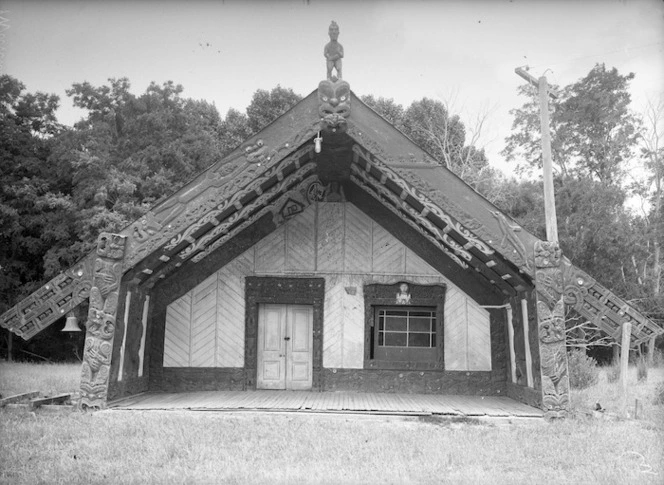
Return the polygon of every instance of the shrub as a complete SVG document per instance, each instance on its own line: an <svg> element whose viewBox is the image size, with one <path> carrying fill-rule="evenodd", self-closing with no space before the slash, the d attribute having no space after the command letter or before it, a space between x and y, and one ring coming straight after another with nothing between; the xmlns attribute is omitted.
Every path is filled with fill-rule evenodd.
<svg viewBox="0 0 664 485"><path fill-rule="evenodd" d="M664 351L663 351L659 349L655 349L653 356L653 367L657 368L661 368L664 367Z"/></svg>
<svg viewBox="0 0 664 485"><path fill-rule="evenodd" d="M620 377L620 366L615 364L606 368L606 375L608 383L613 383L618 382L618 381Z"/></svg>
<svg viewBox="0 0 664 485"><path fill-rule="evenodd" d="M664 382L658 385L655 391L655 396L653 402L654 404L659 405L664 405Z"/></svg>
<svg viewBox="0 0 664 485"><path fill-rule="evenodd" d="M568 353L568 362L570 381L570 386L579 389L584 389L598 383L599 371L595 359L587 356L584 349L574 349Z"/></svg>

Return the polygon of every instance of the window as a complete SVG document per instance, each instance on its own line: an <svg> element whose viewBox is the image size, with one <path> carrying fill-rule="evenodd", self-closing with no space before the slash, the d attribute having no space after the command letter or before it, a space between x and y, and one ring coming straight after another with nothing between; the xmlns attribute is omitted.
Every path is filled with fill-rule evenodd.
<svg viewBox="0 0 664 485"><path fill-rule="evenodd" d="M445 295L445 286L440 284L420 285L405 281L401 281L390 284L372 284L364 286L365 320L365 352L364 367L370 369L421 370L444 369L443 319Z"/></svg>
<svg viewBox="0 0 664 485"><path fill-rule="evenodd" d="M407 347L436 348L436 320L435 309L404 309L378 308L376 312L378 332L378 347Z"/></svg>
<svg viewBox="0 0 664 485"><path fill-rule="evenodd" d="M373 337L373 359L379 361L406 362L435 362L437 354L436 349L437 345L436 332L437 325L436 316L436 308L424 307L375 307L374 314L375 315Z"/></svg>

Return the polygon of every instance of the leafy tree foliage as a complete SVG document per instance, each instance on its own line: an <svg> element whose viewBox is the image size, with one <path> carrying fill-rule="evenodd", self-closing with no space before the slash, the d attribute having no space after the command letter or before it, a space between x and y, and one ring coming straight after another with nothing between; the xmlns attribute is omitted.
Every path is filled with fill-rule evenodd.
<svg viewBox="0 0 664 485"><path fill-rule="evenodd" d="M361 96L362 101L374 110L394 126L403 130L404 112L404 108L399 104L395 103L392 98L386 98L382 97L376 98L372 95Z"/></svg>
<svg viewBox="0 0 664 485"><path fill-rule="evenodd" d="M74 105L85 110L87 115L71 128L58 125L55 113L59 102L58 96L26 93L24 84L8 76L0 76L0 285L0 313L36 289L47 279L64 270L92 249L101 231L118 231L137 219L159 200L178 189L188 180L293 106L302 98L290 89L278 87L270 91L257 90L245 114L232 108L222 120L215 106L204 101L184 98L182 86L169 81L161 84L151 83L142 95L132 94L129 79L109 79L107 85L95 86L88 82L74 83L67 93Z"/></svg>
<svg viewBox="0 0 664 485"><path fill-rule="evenodd" d="M19 296L31 292L40 279L43 268L41 256L52 246L71 237L72 202L67 190L71 177L68 164L48 162L54 139L61 129L56 120L55 111L58 106L58 97L41 93L31 94L25 92L25 86L17 80L4 74L0 79L0 189L0 283L0 307L7 306Z"/></svg>
<svg viewBox="0 0 664 485"><path fill-rule="evenodd" d="M486 118L486 113L478 118L476 126L471 127L473 135L468 138L466 127L458 115L450 113L448 105L440 101L427 98L415 101L406 109L390 99L369 95L360 98L368 105L391 123L402 131L443 165L458 175L467 183L490 200L495 202L504 196L504 180L499 172L490 167L484 149L477 147L481 131L482 125Z"/></svg>
<svg viewBox="0 0 664 485"><path fill-rule="evenodd" d="M248 126L252 133L256 133L290 109L302 99L302 97L289 88L283 88L279 85L270 91L260 89L255 92L249 105L246 110Z"/></svg>
<svg viewBox="0 0 664 485"><path fill-rule="evenodd" d="M550 104L553 161L556 169L555 188L560 243L564 254L602 283L647 312L664 312L664 303L658 292L658 280L661 270L659 249L663 235L655 229L660 216L656 208L639 215L627 208L626 202L630 194L626 177L627 168L636 165L639 155L637 148L639 143L648 175L646 183L631 187L659 202L661 183L659 158L657 154L657 123L652 123L650 136L646 141L642 132L641 118L631 111L628 87L635 74L622 75L615 69L609 69L598 63L583 79L561 90L559 98ZM518 162L520 171L541 167L539 107L537 98L529 87L520 87L519 92L528 96L528 100L520 109L511 111L514 116L513 133L507 138L504 154L509 160ZM531 182L517 183L518 200L504 201L503 208L527 228L540 237L544 237L542 206L540 199L541 185Z"/></svg>
<svg viewBox="0 0 664 485"><path fill-rule="evenodd" d="M589 177L608 185L620 182L624 169L624 163L630 159L637 144L640 125L639 120L629 109L631 100L628 87L635 74L620 75L615 68L607 70L604 64L598 64L583 78L562 90L560 97L549 102L553 161L558 173L564 177ZM539 104L535 87L523 85L518 91L529 98L523 106L510 112L514 117L513 132L506 140L506 146L503 153L507 160L518 162L518 169L522 171L541 167Z"/></svg>

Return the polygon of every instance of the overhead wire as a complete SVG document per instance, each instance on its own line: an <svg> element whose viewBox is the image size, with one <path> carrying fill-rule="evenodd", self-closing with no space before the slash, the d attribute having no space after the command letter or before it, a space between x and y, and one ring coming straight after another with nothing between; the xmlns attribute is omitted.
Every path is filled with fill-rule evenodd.
<svg viewBox="0 0 664 485"><path fill-rule="evenodd" d="M654 46L660 45L664 46L664 41L660 41L654 43L639 45L641 46L628 47L588 55L571 58L552 63L540 63L536 65L528 65L529 68L538 68L554 66L568 63L580 60L612 54L624 52L632 50L643 49ZM640 56L638 55L632 56L628 59L633 59Z"/></svg>

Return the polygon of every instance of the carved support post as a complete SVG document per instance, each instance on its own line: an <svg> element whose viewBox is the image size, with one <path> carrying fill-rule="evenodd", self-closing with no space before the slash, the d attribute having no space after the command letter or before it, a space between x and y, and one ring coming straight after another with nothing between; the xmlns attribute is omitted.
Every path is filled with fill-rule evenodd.
<svg viewBox="0 0 664 485"><path fill-rule="evenodd" d="M104 408L107 398L112 352L118 304L118 300L126 238L120 235L105 233L101 233L98 238L96 257L94 265L92 287L90 291L90 297L88 317L86 325L86 335L81 377L80 392L81 396L79 405L83 408Z"/></svg>
<svg viewBox="0 0 664 485"><path fill-rule="evenodd" d="M542 388L542 403L546 418L564 418L570 410L568 366L565 343L565 306L563 298L563 274L561 268L561 251L557 242L536 241L534 250L535 254L538 334Z"/></svg>

